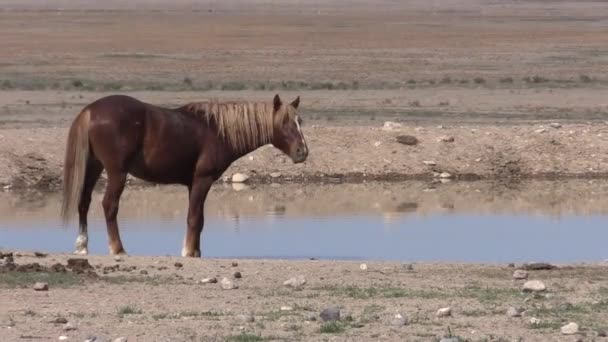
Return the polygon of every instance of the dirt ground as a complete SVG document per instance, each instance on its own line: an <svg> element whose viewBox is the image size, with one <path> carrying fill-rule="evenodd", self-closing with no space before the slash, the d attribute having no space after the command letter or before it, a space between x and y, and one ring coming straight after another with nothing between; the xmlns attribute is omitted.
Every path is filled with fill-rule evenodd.
<svg viewBox="0 0 608 342"><path fill-rule="evenodd" d="M605 214L605 184L596 179L608 176L608 58L608 1L504 1L482 0L426 1L224 1L148 1L0 0L0 187L12 193L0 194L0 215L4 221L19 220L15 208L25 205L45 205L45 211L56 213L58 204L50 196L43 200L30 190L55 190L61 187L62 162L68 125L83 106L104 95L122 92L157 105L175 106L211 98L269 100L277 93L287 100L301 95L301 112L310 153L308 162L296 165L269 146L237 161L225 174L240 172L250 176L250 184L234 191L228 183L213 188L208 209L220 216L264 211L288 200L298 204L298 196L319 199L310 207L292 205L282 208L289 214L357 212L391 213L403 211L429 212L478 210L489 212L538 210L558 216L568 212ZM3 341L56 340L64 334L70 342L96 337L99 342L127 336L129 341L252 341L275 340L328 341L434 341L450 335L473 341L601 341L608 317L608 278L605 265L563 265L558 269L530 271L529 278L544 280L548 290L539 294L521 293L522 281L512 279L513 268L506 265L413 264L367 262L368 270L361 270L359 263L335 261L237 260L189 260L166 257L124 257L120 262L108 257L88 257L95 274L83 275L50 271L47 267L57 262L66 265L68 254L37 258L26 253L13 259L16 264L41 263L22 272L10 270L8 258L2 259L0 278L0 336ZM147 189L127 190L121 213L139 218L153 212L183 216L184 191L167 188L167 198L153 202ZM330 304L344 307L339 323L322 323L319 313ZM205 277L231 278L240 288L223 291L219 284L196 283ZM308 279L302 290L287 289L282 282L299 274ZM579 323L581 332L573 336L562 335L559 328L569 322ZM403 181L379 190L365 184L375 180ZM399 134L417 137L417 145L405 145L396 141ZM509 306L525 308L523 317L507 317ZM49 292L34 292L34 281L48 281ZM222 207L222 200L243 204L237 213ZM436 318L438 308L450 306L453 317ZM407 318L409 325L393 325L398 310ZM65 331L65 323L48 323L62 316L77 329ZM397 129L382 130L385 120L402 124ZM529 178L559 179L559 183L529 182ZM271 183L264 192L257 191L258 183ZM328 192L327 188L346 182L350 183ZM454 201L454 192L468 199ZM352 201L339 202L351 193ZM232 279L238 270L243 278Z"/></svg>
<svg viewBox="0 0 608 342"><path fill-rule="evenodd" d="M67 254L36 257L30 253L14 257L14 267L4 265L0 280L2 332L4 341L51 341L67 335L69 341L96 338L104 342L125 336L130 341L382 341L431 341L450 336L458 337L460 341L573 341L602 341L608 317L608 276L605 265L559 265L556 269L528 271L528 278L543 281L548 290L536 293L522 291L523 280L513 280L512 273L526 266L455 264L409 264L369 262L365 271L355 262L257 260L208 260L161 257L123 257L119 262L110 257L89 257L90 269L81 266L70 268ZM339 322L324 323L320 313L329 306L341 306ZM578 323L581 331L574 336L560 334L560 327L570 322ZM286 287L283 282L295 276L303 276L307 282L299 288ZM38 292L31 287L36 280L49 282L49 290ZM436 317L437 310L450 306L451 317ZM508 307L524 310L521 317L508 317ZM221 278L229 279L238 289L222 289ZM407 325L394 323L397 312L407 319ZM201 284L201 279L218 278L219 283ZM540 319L539 323L530 323L533 318ZM67 325L76 330L66 330Z"/></svg>

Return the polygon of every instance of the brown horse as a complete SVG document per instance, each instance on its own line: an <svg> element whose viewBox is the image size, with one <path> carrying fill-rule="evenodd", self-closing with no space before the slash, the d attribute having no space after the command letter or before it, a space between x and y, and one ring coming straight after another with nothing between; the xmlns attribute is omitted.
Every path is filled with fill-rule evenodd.
<svg viewBox="0 0 608 342"><path fill-rule="evenodd" d="M127 174L151 182L162 184L181 184L187 186L189 193L189 203L186 232L181 256L200 257L200 236L204 223L204 203L211 186L234 161L264 145L271 144L290 157L294 163L304 162L308 155L308 150L301 128L301 121L297 112L299 97L289 104L284 104L277 94L271 103L255 102L199 102L172 109L155 106L128 96L118 95L107 96L87 105L74 120L69 131L64 167L64 183L62 213L64 223L68 222L71 215L77 209L79 216L79 231L75 254L88 254L87 216L93 189L103 170L106 170L108 179L102 203L108 232L110 254L122 254L126 253L120 238L117 221L119 200L125 186Z"/></svg>

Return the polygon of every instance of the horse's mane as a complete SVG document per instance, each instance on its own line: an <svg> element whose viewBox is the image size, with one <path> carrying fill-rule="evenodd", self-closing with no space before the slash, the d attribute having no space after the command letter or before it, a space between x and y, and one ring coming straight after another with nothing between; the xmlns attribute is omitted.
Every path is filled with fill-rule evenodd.
<svg viewBox="0 0 608 342"><path fill-rule="evenodd" d="M273 107L272 103L258 102L231 102L206 101L190 103L180 108L180 111L186 112L193 115L198 118L204 120L210 127L215 125L218 135L226 140L231 147L238 151L243 152L271 142L273 137L274 128ZM287 110L279 110L279 115L287 115Z"/></svg>

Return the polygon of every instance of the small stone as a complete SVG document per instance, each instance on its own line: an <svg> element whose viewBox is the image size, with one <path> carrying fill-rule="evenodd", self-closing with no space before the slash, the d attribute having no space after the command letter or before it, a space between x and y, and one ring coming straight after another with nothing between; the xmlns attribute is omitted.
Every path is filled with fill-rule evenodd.
<svg viewBox="0 0 608 342"><path fill-rule="evenodd" d="M317 319L316 315L314 313L310 313L306 315L305 320L308 321L316 321Z"/></svg>
<svg viewBox="0 0 608 342"><path fill-rule="evenodd" d="M441 142L450 143L455 141L454 137L452 136L442 136L438 138L438 141Z"/></svg>
<svg viewBox="0 0 608 342"><path fill-rule="evenodd" d="M403 268L409 271L413 270L413 264L405 264L404 263Z"/></svg>
<svg viewBox="0 0 608 342"><path fill-rule="evenodd" d="M274 173L270 173L270 177L274 178L278 178L281 177L281 173L279 172L272 172Z"/></svg>
<svg viewBox="0 0 608 342"><path fill-rule="evenodd" d="M436 165L436 162L434 161L424 161L422 162L426 165L432 166Z"/></svg>
<svg viewBox="0 0 608 342"><path fill-rule="evenodd" d="M238 271L233 274L233 275L235 279L239 279L243 277L242 276L241 272L238 272Z"/></svg>
<svg viewBox="0 0 608 342"><path fill-rule="evenodd" d="M440 340L440 342L460 342L460 339L457 337L445 337Z"/></svg>
<svg viewBox="0 0 608 342"><path fill-rule="evenodd" d="M34 252L34 256L39 258L43 258L48 256L48 254L46 253L38 252Z"/></svg>
<svg viewBox="0 0 608 342"><path fill-rule="evenodd" d="M246 175L241 173L236 173L232 175L232 182L235 183L246 183L249 178L250 177Z"/></svg>
<svg viewBox="0 0 608 342"><path fill-rule="evenodd" d="M200 283L205 284L212 283L216 283L218 282L217 278L213 277L211 278L205 278L200 281Z"/></svg>
<svg viewBox="0 0 608 342"><path fill-rule="evenodd" d="M62 336L59 336L58 340L63 341L68 339L68 337L64 335L60 335Z"/></svg>
<svg viewBox="0 0 608 342"><path fill-rule="evenodd" d="M444 307L446 308L441 308L437 311L436 316L439 317L446 317L451 316L451 308L449 307Z"/></svg>
<svg viewBox="0 0 608 342"><path fill-rule="evenodd" d="M116 339L112 342L127 342L127 338L125 337L120 337Z"/></svg>
<svg viewBox="0 0 608 342"><path fill-rule="evenodd" d="M233 267L238 267L238 263L236 262L232 262L231 265Z"/></svg>
<svg viewBox="0 0 608 342"><path fill-rule="evenodd" d="M449 173L447 172L443 172L439 174L439 177L443 179L451 178L453 176Z"/></svg>
<svg viewBox="0 0 608 342"><path fill-rule="evenodd" d="M532 280L525 282L522 288L523 292L541 292L546 290L546 286L545 285L542 281L536 280Z"/></svg>
<svg viewBox="0 0 608 342"><path fill-rule="evenodd" d="M556 266L548 263L540 262L536 262L534 263L527 263L523 264L521 268L525 270L550 270L555 269L558 267Z"/></svg>
<svg viewBox="0 0 608 342"><path fill-rule="evenodd" d="M238 316L237 314L237 320L244 323L249 323L254 322L255 319L254 318L252 315L243 314L239 314Z"/></svg>
<svg viewBox="0 0 608 342"><path fill-rule="evenodd" d="M408 321L406 317L399 313L397 313L394 317L392 321L391 320L391 325L396 326L403 326L408 324Z"/></svg>
<svg viewBox="0 0 608 342"><path fill-rule="evenodd" d="M51 321L51 323L62 324L67 324L68 322L68 320L66 318L62 317L57 317L57 318Z"/></svg>
<svg viewBox="0 0 608 342"><path fill-rule="evenodd" d="M367 264L363 263L361 264L360 265L360 269L363 270L367 270L368 268Z"/></svg>
<svg viewBox="0 0 608 342"><path fill-rule="evenodd" d="M563 335L573 335L578 333L579 331L579 327L577 323L570 322L569 324L562 326L560 330Z"/></svg>
<svg viewBox="0 0 608 342"><path fill-rule="evenodd" d="M123 260L121 256L120 255L116 255L115 254L114 259L116 262L121 262Z"/></svg>
<svg viewBox="0 0 608 342"><path fill-rule="evenodd" d="M541 323L541 320L539 318L535 317L531 317L530 320L530 324L535 325L537 325Z"/></svg>
<svg viewBox="0 0 608 342"><path fill-rule="evenodd" d="M540 134L545 133L548 131L544 128L542 128L535 130L535 133L539 133Z"/></svg>
<svg viewBox="0 0 608 342"><path fill-rule="evenodd" d="M555 123L551 123L550 126L551 127L557 129L561 128L563 126L559 123L553 122Z"/></svg>
<svg viewBox="0 0 608 342"><path fill-rule="evenodd" d="M507 315L514 318L517 317L521 317L521 313L523 310L513 307L509 307L507 311Z"/></svg>
<svg viewBox="0 0 608 342"><path fill-rule="evenodd" d="M177 268L182 268L183 266L183 264L179 262L177 262L173 265Z"/></svg>
<svg viewBox="0 0 608 342"><path fill-rule="evenodd" d="M283 282L283 285L289 287L296 288L300 288L304 285L306 284L306 280L304 276L300 275L293 277Z"/></svg>
<svg viewBox="0 0 608 342"><path fill-rule="evenodd" d="M222 289L227 290L237 289L238 287L236 284L227 278L223 277L220 283Z"/></svg>
<svg viewBox="0 0 608 342"><path fill-rule="evenodd" d="M335 306L331 306L326 308L320 313L320 316L324 322L331 321L336 321L340 320L340 309Z"/></svg>
<svg viewBox="0 0 608 342"><path fill-rule="evenodd" d="M378 147L383 143L381 141L378 141L374 142L374 147Z"/></svg>
<svg viewBox="0 0 608 342"><path fill-rule="evenodd" d="M64 331L72 331L77 329L74 325L69 322L65 324L63 328Z"/></svg>
<svg viewBox="0 0 608 342"><path fill-rule="evenodd" d="M475 161L477 162L481 162L482 160L482 158L476 158Z"/></svg>
<svg viewBox="0 0 608 342"><path fill-rule="evenodd" d="M140 273L142 275L148 275L148 271L146 270L141 270Z"/></svg>
<svg viewBox="0 0 608 342"><path fill-rule="evenodd" d="M513 274L513 279L519 279L517 280L526 279L528 278L528 272L523 270L515 270Z"/></svg>
<svg viewBox="0 0 608 342"><path fill-rule="evenodd" d="M36 291L48 291L48 283L44 282L37 282L36 284L35 282L33 289Z"/></svg>
<svg viewBox="0 0 608 342"><path fill-rule="evenodd" d="M417 145L419 141L418 140L416 137L409 135L400 135L396 137L396 141L399 143L406 145Z"/></svg>
<svg viewBox="0 0 608 342"><path fill-rule="evenodd" d="M387 122L384 122L382 129L388 131L390 131L403 128L402 127L402 124L395 122L389 121L385 121Z"/></svg>
<svg viewBox="0 0 608 342"><path fill-rule="evenodd" d="M515 264L513 263L509 263L508 266L510 268L514 268L515 266Z"/></svg>

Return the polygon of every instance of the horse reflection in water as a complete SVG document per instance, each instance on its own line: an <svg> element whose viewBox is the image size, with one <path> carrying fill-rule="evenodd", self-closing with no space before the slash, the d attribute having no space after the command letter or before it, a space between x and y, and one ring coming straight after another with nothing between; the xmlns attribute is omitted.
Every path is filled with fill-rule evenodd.
<svg viewBox="0 0 608 342"><path fill-rule="evenodd" d="M120 199L128 174L146 181L161 184L181 184L186 186L189 192L189 204L187 218L187 229L182 250L182 256L201 257L200 238L204 223L204 204L211 186L234 161L264 145L271 144L290 157L294 163L304 162L308 155L308 148L301 127L302 122L298 115L299 97L290 103L283 103L277 93L272 102L221 102L215 101L191 103L181 107L172 109L159 107L128 96L118 95L107 96L87 105L74 120L69 130L64 166L62 216L64 223L68 222L73 212L79 212L79 233L76 243L76 254L88 254L87 216L94 186L105 168L108 179L102 203L108 232L110 254L122 254L126 253L120 238L117 217Z"/></svg>

